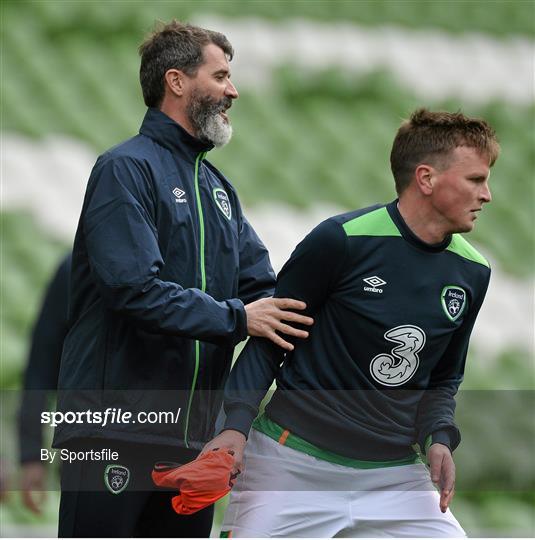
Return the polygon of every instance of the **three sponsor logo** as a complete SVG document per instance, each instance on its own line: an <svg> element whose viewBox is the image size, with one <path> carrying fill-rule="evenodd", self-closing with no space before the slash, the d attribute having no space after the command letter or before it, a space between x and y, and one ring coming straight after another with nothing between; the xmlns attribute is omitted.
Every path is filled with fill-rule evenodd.
<svg viewBox="0 0 535 540"><path fill-rule="evenodd" d="M424 331L419 327L415 325L402 325L386 331L383 337L387 340L398 345L391 349L390 354L384 353L375 356L370 363L370 372L375 381L383 385L391 387L398 386L406 382L413 377L418 368L420 360L418 353L424 348L426 341L426 336Z"/></svg>

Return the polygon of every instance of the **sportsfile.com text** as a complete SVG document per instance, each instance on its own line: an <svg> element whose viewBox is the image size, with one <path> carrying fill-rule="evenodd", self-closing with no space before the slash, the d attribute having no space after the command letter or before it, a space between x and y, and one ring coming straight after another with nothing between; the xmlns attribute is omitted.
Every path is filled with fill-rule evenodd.
<svg viewBox="0 0 535 540"><path fill-rule="evenodd" d="M140 411L135 413L119 408L108 408L103 411L93 411L89 409L85 411L69 411L65 412L55 411L43 411L41 414L41 424L47 424L55 427L63 423L70 424L100 424L102 427L110 424L133 424L137 423L144 424L165 424L178 423L179 418L181 411L181 407L174 411Z"/></svg>

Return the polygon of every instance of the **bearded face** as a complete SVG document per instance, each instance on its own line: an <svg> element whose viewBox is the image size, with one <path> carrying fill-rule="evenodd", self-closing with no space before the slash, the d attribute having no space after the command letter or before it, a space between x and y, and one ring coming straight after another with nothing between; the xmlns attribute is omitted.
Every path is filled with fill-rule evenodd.
<svg viewBox="0 0 535 540"><path fill-rule="evenodd" d="M188 119L195 131L196 137L203 141L211 143L216 147L221 147L228 143L232 136L232 127L228 118L225 112L232 104L232 98L225 96L219 100L215 99L208 94L202 92L199 88L195 88L192 92L190 101L187 108Z"/></svg>

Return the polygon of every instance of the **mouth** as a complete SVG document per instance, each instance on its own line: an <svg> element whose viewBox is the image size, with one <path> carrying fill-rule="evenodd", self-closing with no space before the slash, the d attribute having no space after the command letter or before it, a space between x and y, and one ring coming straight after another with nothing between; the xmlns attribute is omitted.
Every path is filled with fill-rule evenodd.
<svg viewBox="0 0 535 540"><path fill-rule="evenodd" d="M226 123L230 122L229 121L228 111L232 105L232 101L230 99L226 100L226 98L221 104L221 108L219 112L220 116L223 118Z"/></svg>
<svg viewBox="0 0 535 540"><path fill-rule="evenodd" d="M221 108L220 113L224 120L228 123L229 121L229 115L228 110L232 107L233 103L232 99L228 98L230 97L226 97L220 102L221 104Z"/></svg>

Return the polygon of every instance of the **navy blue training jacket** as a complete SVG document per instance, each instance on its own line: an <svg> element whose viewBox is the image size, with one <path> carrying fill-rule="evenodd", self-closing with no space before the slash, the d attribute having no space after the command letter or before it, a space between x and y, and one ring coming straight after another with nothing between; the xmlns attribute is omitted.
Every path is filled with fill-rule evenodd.
<svg viewBox="0 0 535 540"><path fill-rule="evenodd" d="M135 422L97 423L63 423L56 429L54 445L62 446L75 437L96 437L198 448L213 435L214 424L221 405L221 391L229 372L234 346L247 336L245 304L273 293L275 278L266 249L242 213L236 192L228 181L204 156L213 147L196 139L161 111L151 108L147 112L138 135L99 156L90 176L74 244L71 281L70 330L65 340L58 386L59 411L103 410L113 407L132 412L180 411L173 422L145 423Z"/></svg>

